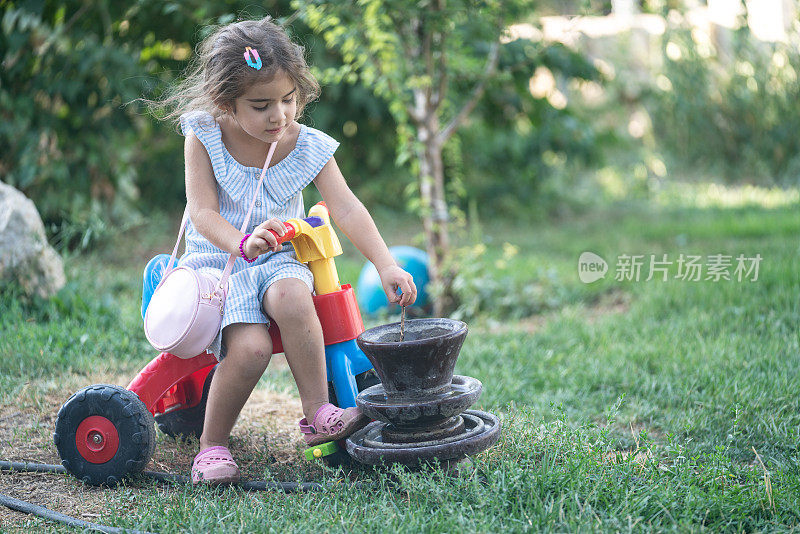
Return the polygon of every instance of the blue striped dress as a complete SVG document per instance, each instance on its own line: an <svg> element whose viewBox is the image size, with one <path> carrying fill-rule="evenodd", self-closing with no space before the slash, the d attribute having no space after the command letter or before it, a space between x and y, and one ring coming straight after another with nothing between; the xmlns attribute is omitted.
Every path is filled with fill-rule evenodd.
<svg viewBox="0 0 800 534"><path fill-rule="evenodd" d="M259 191L248 228L248 233L267 219L276 218L283 220L305 217L302 191L316 176L333 155L339 143L319 130L301 125L295 148L282 160L268 168L262 187ZM313 277L309 269L297 260L291 243L285 243L281 251L262 254L250 265L241 258L236 259L230 278L221 329L207 351L222 359L225 352L220 333L228 324L245 323L264 324L266 329L270 322L262 307L263 297L270 285L280 279L295 278L303 280L313 292ZM207 150L216 180L221 215L236 228L240 230L257 187L262 168L244 166L234 159L223 144L220 126L209 113L196 111L180 116L182 135L196 135ZM179 264L221 275L230 254L215 246L197 231L189 220L186 230L186 251L180 259Z"/></svg>

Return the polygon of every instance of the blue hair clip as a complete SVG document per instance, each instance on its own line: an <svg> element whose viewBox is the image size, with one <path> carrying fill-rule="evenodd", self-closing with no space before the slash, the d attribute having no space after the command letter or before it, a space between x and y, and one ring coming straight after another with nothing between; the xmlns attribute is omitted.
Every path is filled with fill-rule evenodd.
<svg viewBox="0 0 800 534"><path fill-rule="evenodd" d="M254 69L259 70L262 68L262 63L258 51L248 46L245 50L244 57L248 65ZM252 55L254 59L251 59L251 53Z"/></svg>

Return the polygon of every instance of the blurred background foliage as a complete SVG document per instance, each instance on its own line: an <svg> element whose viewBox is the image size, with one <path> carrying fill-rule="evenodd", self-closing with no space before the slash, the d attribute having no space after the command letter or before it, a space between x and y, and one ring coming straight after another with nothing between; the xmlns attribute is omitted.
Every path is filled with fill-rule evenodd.
<svg viewBox="0 0 800 534"><path fill-rule="evenodd" d="M754 40L745 22L731 35L731 57L720 57L719 51L702 42L684 20L667 29L663 39L663 71L656 75L655 82L643 97L643 103L651 115L654 135L658 146L681 166L713 170L728 182L749 181L797 186L800 169L800 87L797 75L800 70L800 40L796 31L790 34L788 43L768 43Z"/></svg>
<svg viewBox="0 0 800 534"><path fill-rule="evenodd" d="M493 82L464 126L445 147L444 157L452 202L471 218L507 215L528 219L543 214L562 215L611 197L652 195L654 186L685 169L695 173L714 173L728 181L762 185L798 186L800 113L797 74L800 63L796 20L788 31L788 41L768 43L754 39L745 23L732 32L729 55L699 41L683 14L689 1L654 0L637 3L639 11L663 18L666 30L656 39L661 60L650 65L647 77L627 75L624 68L611 68L583 49L540 38L504 41L500 61L504 74ZM132 2L3 0L0 24L0 178L34 199L52 239L59 249L81 249L126 225L138 224L153 211L179 212L184 201L182 138L171 126L149 115L137 97L155 98L181 74L208 25L270 15L285 23L292 36L305 46L311 64L320 72L341 66L341 58L301 22L287 1L190 0L178 2L142 0ZM343 141L337 159L353 189L368 206L402 207L412 200L415 182L408 168L396 165L396 126L384 102L360 82L325 85L321 99L309 108L307 122ZM544 16L572 15L605 16L612 10L612 1L576 0L569 2L542 1L520 22L539 29ZM536 92L533 81L545 72L557 90ZM600 91L601 97L585 98L587 87ZM452 91L470 91L455 80Z"/></svg>

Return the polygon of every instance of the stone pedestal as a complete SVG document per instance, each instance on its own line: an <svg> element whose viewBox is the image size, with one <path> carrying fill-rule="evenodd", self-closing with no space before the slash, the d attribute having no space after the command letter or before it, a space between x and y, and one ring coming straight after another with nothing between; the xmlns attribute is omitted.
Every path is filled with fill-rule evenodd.
<svg viewBox="0 0 800 534"><path fill-rule="evenodd" d="M468 409L480 396L482 384L472 377L453 375L455 364L467 332L466 323L447 319L421 319L407 321L404 340L400 341L399 323L384 325L366 331L357 338L358 344L372 363L382 383L363 390L355 401L365 414L376 420L347 439L347 452L360 463L371 464L396 462L411 465L427 460L437 459L447 464L454 464L470 455L483 451L495 443L499 437L501 425L497 417L490 413Z"/></svg>

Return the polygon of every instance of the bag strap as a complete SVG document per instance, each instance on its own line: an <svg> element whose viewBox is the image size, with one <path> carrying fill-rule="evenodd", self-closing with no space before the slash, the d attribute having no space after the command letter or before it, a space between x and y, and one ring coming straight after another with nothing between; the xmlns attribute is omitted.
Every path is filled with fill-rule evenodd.
<svg viewBox="0 0 800 534"><path fill-rule="evenodd" d="M175 259L180 242L185 230L188 218L188 204L184 211L183 215L180 229L177 240L174 247L170 258L168 262L165 270L162 276L162 280L172 269L172 264Z"/></svg>
<svg viewBox="0 0 800 534"><path fill-rule="evenodd" d="M255 202L277 145L277 141L270 144L264 167L263 168L249 208L247 214L240 230L244 234L250 221ZM188 203L183 215L180 229L177 240L161 281L163 281L172 269L172 264L176 257L180 242L185 230L189 216ZM227 284L228 279L235 263L236 258L236 254L231 254L215 291L224 289Z"/></svg>

